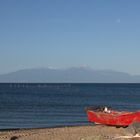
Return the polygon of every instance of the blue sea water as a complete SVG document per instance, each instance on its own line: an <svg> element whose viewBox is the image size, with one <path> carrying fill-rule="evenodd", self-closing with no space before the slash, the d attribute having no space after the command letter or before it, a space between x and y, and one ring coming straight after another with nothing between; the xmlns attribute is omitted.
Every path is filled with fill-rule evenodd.
<svg viewBox="0 0 140 140"><path fill-rule="evenodd" d="M84 107L91 106L106 105L119 110L125 110L134 111L140 109L140 84L70 84L72 83L66 84L53 84L37 83L31 84L23 83L17 84L19 83L1 83L0 86L0 129L27 128L33 128L52 127L74 125L85 125L89 124Z"/></svg>

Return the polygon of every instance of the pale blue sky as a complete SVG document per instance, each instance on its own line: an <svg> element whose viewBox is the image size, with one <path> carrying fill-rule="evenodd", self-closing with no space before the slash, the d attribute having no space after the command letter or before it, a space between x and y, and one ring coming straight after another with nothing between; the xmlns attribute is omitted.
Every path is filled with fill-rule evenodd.
<svg viewBox="0 0 140 140"><path fill-rule="evenodd" d="M5 73L21 69L28 68L48 67L49 66L63 68L76 66L89 66L95 69L109 69L126 72L133 74L140 74L140 4L140 0L0 0L0 73Z"/></svg>

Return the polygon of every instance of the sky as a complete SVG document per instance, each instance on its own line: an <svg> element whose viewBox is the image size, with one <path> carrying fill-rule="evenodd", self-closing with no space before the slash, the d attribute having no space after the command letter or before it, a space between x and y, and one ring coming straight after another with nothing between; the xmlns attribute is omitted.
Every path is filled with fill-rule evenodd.
<svg viewBox="0 0 140 140"><path fill-rule="evenodd" d="M138 0L0 0L0 74L6 73L22 69L31 68L43 68L47 67L60 68L76 67L87 66L97 70L102 70L106 69L126 72L132 74L140 74L140 1Z"/></svg>

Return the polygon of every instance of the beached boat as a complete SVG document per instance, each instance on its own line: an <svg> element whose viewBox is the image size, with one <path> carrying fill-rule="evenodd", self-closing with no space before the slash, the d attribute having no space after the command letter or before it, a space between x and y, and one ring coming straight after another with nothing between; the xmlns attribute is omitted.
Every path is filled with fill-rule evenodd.
<svg viewBox="0 0 140 140"><path fill-rule="evenodd" d="M86 109L88 117L88 119L90 122L94 122L95 123L108 125L119 126L127 126L131 124L132 123L136 122L140 122L140 111L132 112L118 111L110 109L109 109L106 107L102 108L95 108L97 109L92 108L88 108Z"/></svg>

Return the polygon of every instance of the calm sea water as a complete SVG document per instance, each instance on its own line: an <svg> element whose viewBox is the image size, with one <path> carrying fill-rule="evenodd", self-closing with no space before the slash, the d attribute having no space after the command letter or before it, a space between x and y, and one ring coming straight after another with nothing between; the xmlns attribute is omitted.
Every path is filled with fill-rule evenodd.
<svg viewBox="0 0 140 140"><path fill-rule="evenodd" d="M134 111L140 109L140 84L42 84L38 83L34 84L18 84L12 83L14 84L0 84L0 129L21 128L33 128L52 127L74 125L82 125L89 124L84 108L88 106L108 105L116 109L123 110L129 110Z"/></svg>

